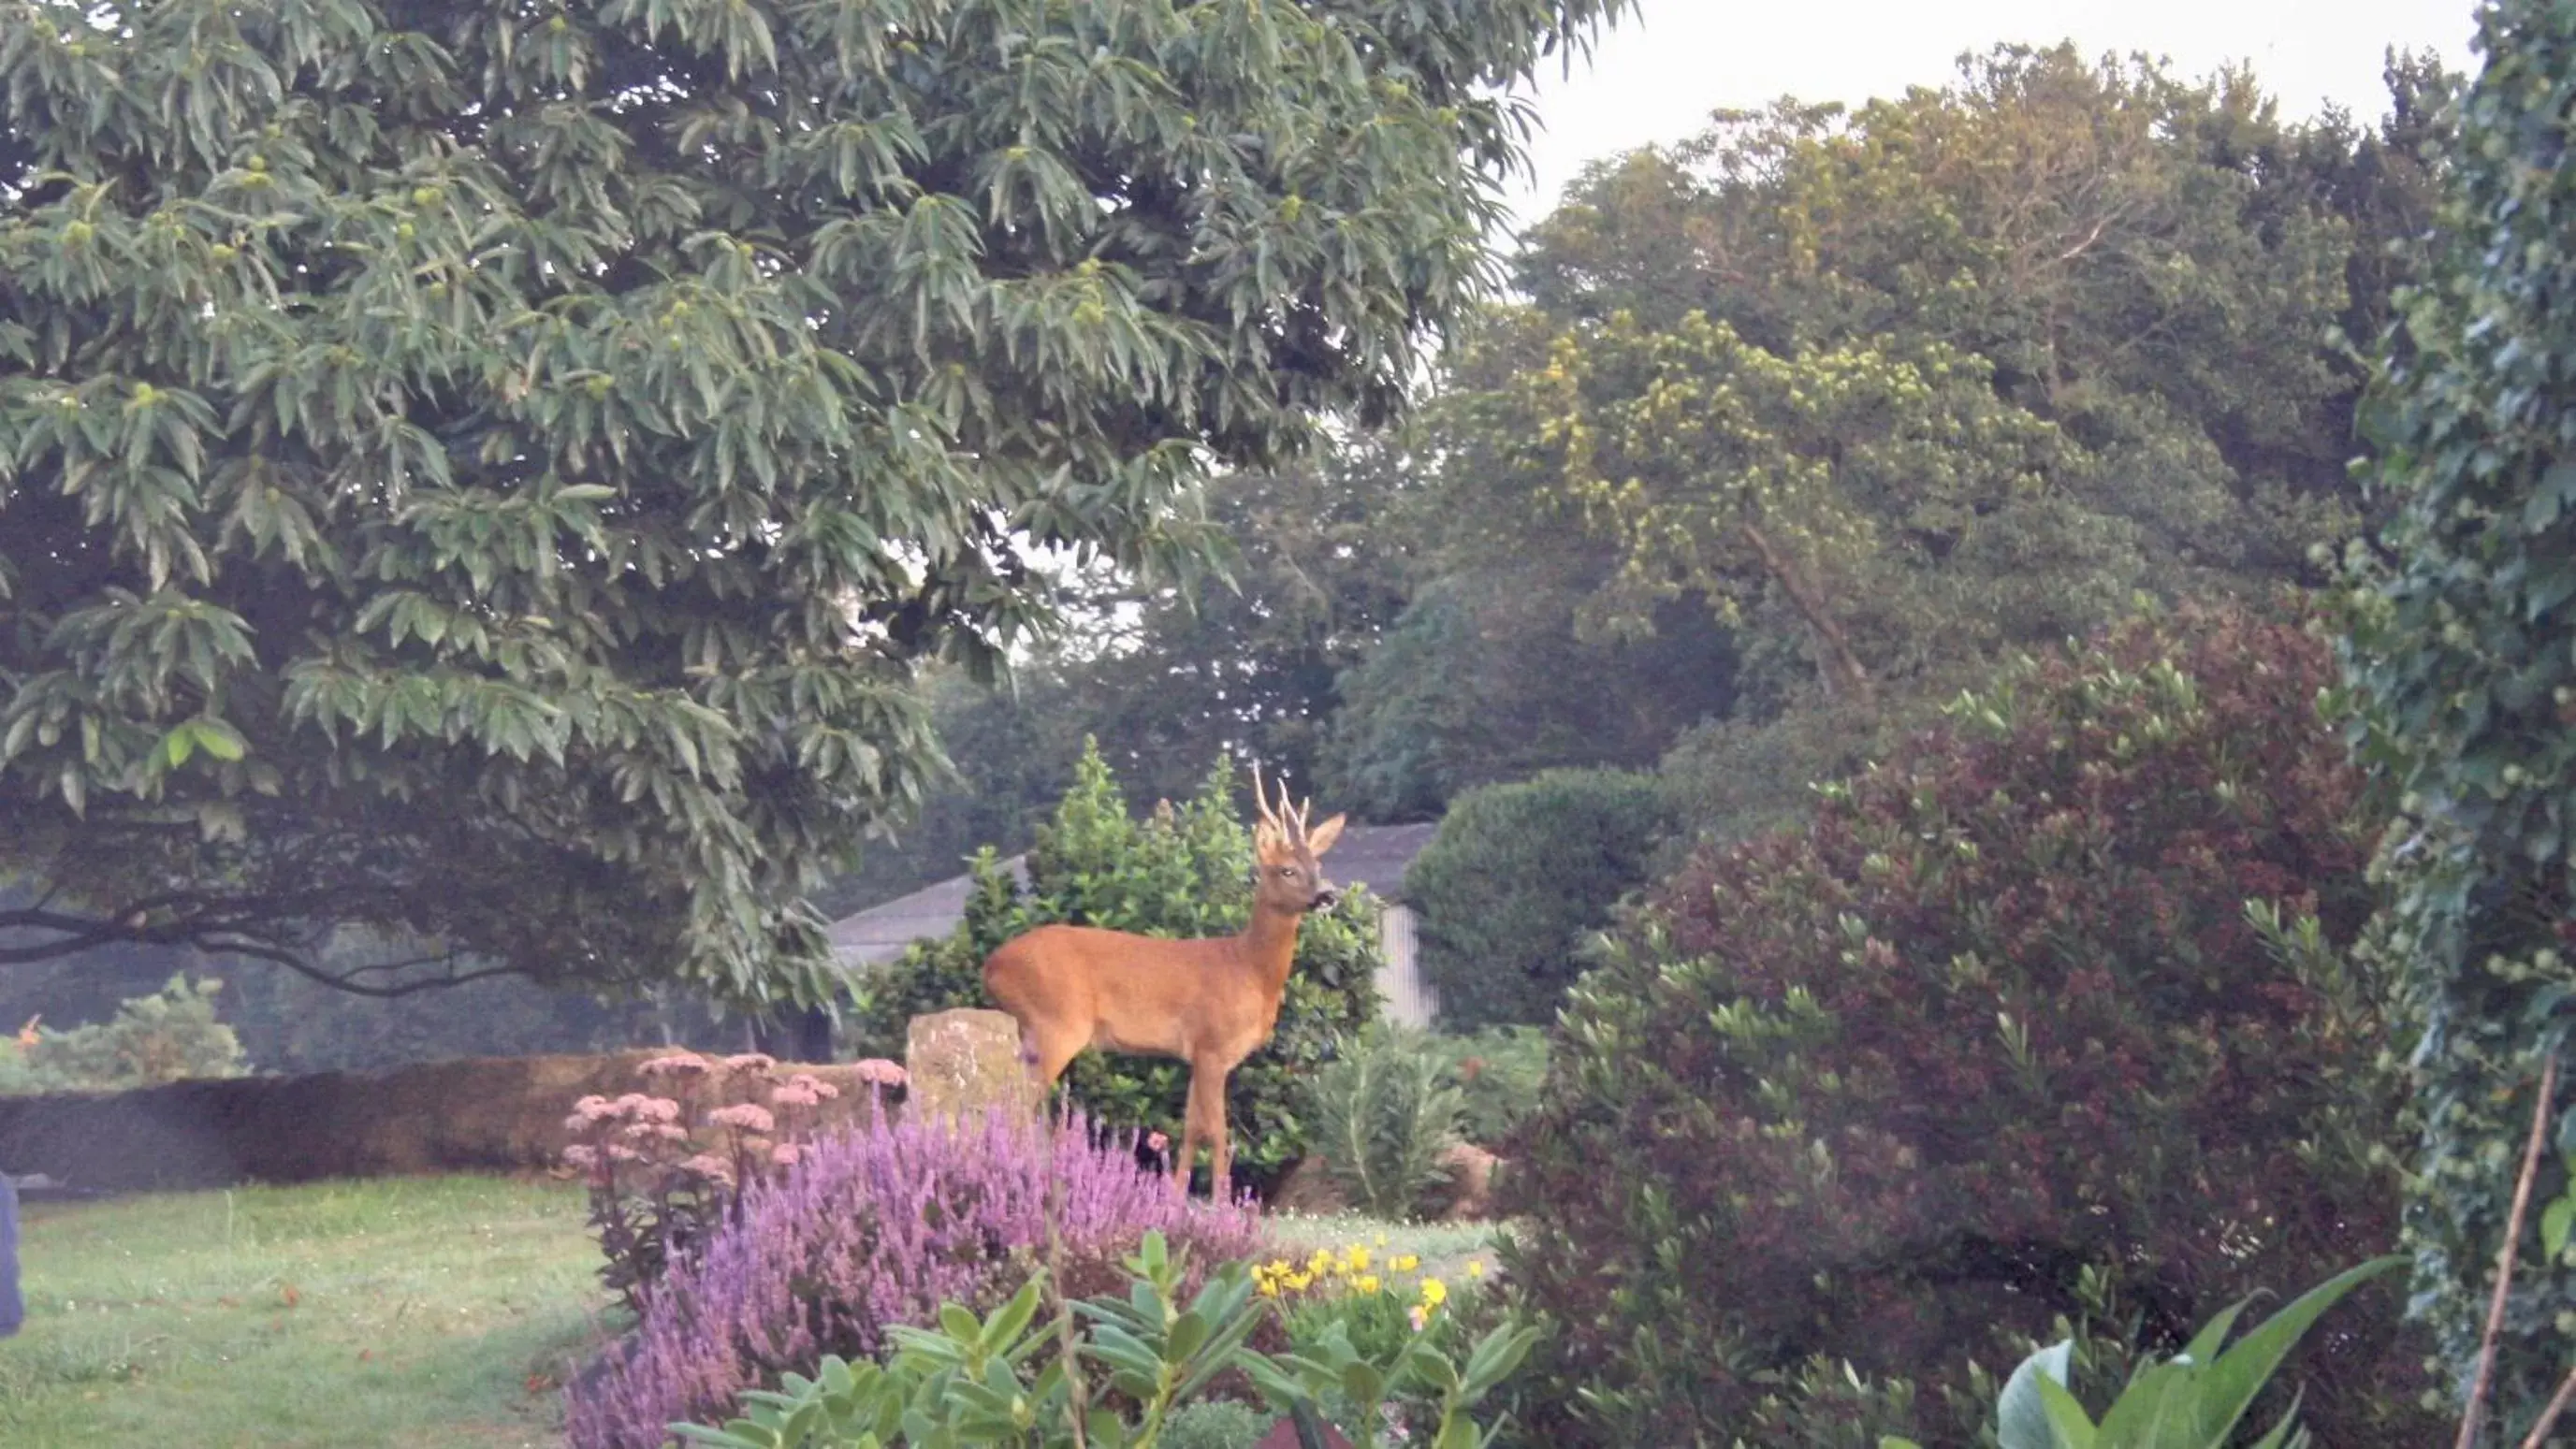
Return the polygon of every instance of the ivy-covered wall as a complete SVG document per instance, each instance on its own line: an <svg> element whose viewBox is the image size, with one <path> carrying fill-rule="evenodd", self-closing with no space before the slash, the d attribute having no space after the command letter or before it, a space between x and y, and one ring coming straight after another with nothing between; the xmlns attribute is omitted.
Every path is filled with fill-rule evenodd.
<svg viewBox="0 0 2576 1449"><path fill-rule="evenodd" d="M2576 1009L2576 898L2569 871L2576 844L2576 178L2569 117L2576 109L2576 5L2550 0L2494 0L2479 13L2485 67L2466 93L2431 280L2402 298L2368 419L2382 456L2371 483L2396 514L2353 593L2347 656L2353 743L2398 818L2379 863L2392 894L2384 934L2419 1047L2414 1059L2421 1134L2407 1227L2416 1262L2416 1308L2435 1329L2456 1405L2468 1392L2545 1053L2562 1052ZM2504 1329L2487 1442L2518 1443L2560 1378L2576 1340L2576 1254L2539 1238L2526 1230ZM2554 1117L2532 1217L2550 1217L2576 1159L2576 1111Z"/></svg>

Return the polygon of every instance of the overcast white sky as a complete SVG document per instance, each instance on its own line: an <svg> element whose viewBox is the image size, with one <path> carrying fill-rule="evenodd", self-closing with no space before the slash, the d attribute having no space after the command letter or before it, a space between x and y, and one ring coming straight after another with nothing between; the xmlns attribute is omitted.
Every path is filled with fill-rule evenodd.
<svg viewBox="0 0 2576 1449"><path fill-rule="evenodd" d="M1643 0L1639 18L1622 23L1566 81L1553 66L1544 72L1537 99L1547 129L1532 146L1538 185L1514 200L1525 220L1541 215L1587 161L1646 144L1693 135L1711 109L1757 105L1781 95L1856 102L1950 79L1957 54L2007 41L2047 44L2070 38L2089 53L2145 51L2196 75L2241 60L2294 113L2306 114L2330 100L2368 117L2384 111L2381 64L2388 46L2437 49L2455 69L2471 69L2472 0L1794 0Z"/></svg>

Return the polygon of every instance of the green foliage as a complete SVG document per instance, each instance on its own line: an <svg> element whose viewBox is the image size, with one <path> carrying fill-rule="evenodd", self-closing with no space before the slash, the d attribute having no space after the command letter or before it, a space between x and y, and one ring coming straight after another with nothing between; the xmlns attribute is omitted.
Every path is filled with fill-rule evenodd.
<svg viewBox="0 0 2576 1449"><path fill-rule="evenodd" d="M1377 1251L1353 1242L1337 1254L1321 1248L1299 1263L1282 1258L1253 1269L1256 1287L1280 1306L1291 1350L1307 1354L1348 1352L1373 1363L1393 1363L1417 1347L1456 1360L1470 1359L1475 1344L1518 1325L1470 1284L1442 1279L1415 1254L1391 1251L1386 1233L1374 1234ZM1380 1413L1411 1438L1398 1442L1427 1442L1439 1431L1440 1397L1419 1380L1395 1385ZM1364 1413L1345 1389L1321 1395L1322 1417L1357 1437Z"/></svg>
<svg viewBox="0 0 2576 1449"><path fill-rule="evenodd" d="M2416 148L2439 133L2449 78L2428 58L2391 61L2392 114L2371 129L2338 115L2292 123L2241 72L2193 82L2152 64L2092 61L2065 47L1973 57L1953 83L1867 104L1732 111L1692 143L1601 161L1530 235L1516 266L1526 306L1497 310L1444 356L1446 394L1425 416L1417 583L1406 617L1348 683L1332 758L1342 799L1420 819L1465 787L1564 763L1646 764L1707 717L1744 733L1814 704L1821 685L1898 705L1949 695L2009 651L2049 647L2127 614L2141 591L2166 600L2255 593L2311 575L2308 548L2350 536L2360 507L2344 473L2359 375L2328 333L2370 334L2409 269L2432 189ZM1744 778L1739 794L1800 796L1872 732L1811 741L1838 720L1810 717L1769 741L1720 741L1721 755L1836 758ZM1747 798L1707 822L1731 838L1781 802Z"/></svg>
<svg viewBox="0 0 2576 1449"><path fill-rule="evenodd" d="M1185 1404L1169 1416L1159 1442L1161 1449L1253 1449L1278 1418L1246 1404L1227 1400L1207 1399Z"/></svg>
<svg viewBox="0 0 2576 1449"><path fill-rule="evenodd" d="M2001 1449L2221 1449L2287 1354L2325 1312L2355 1288L2404 1264L2405 1258L2389 1255L2351 1269L2316 1287L2222 1350L2228 1332L2251 1300L2240 1301L2215 1315L2172 1360L2145 1366L2125 1387L2097 1424L2068 1387L2068 1365L2074 1345L2065 1340L2026 1357L2006 1382L1995 1404L1995 1432ZM2312 1439L2296 1422L2295 1404L2251 1449L2305 1449ZM1882 1449L1919 1449L1909 1440L1889 1439Z"/></svg>
<svg viewBox="0 0 2576 1449"><path fill-rule="evenodd" d="M1450 1067L1427 1034L1386 1024L1374 1024L1340 1043L1334 1058L1314 1075L1311 1091L1312 1147L1324 1157L1327 1175L1352 1209L1390 1221L1412 1221L1425 1215L1446 1177L1441 1155L1460 1141L1466 1097L1450 1080Z"/></svg>
<svg viewBox="0 0 2576 1449"><path fill-rule="evenodd" d="M1459 1092L1464 1103L1459 1127L1468 1141L1498 1150L1519 1120L1540 1103L1550 1058L1546 1033L1534 1027L1487 1027L1466 1035L1438 1035L1428 1044L1443 1056L1445 1077Z"/></svg>
<svg viewBox="0 0 2576 1449"><path fill-rule="evenodd" d="M1056 1322L1041 1321L1038 1280L985 1319L956 1304L942 1309L938 1329L895 1329L899 1349L881 1366L826 1358L814 1379L790 1374L781 1390L747 1393L743 1415L720 1426L673 1426L686 1442L730 1449L860 1449L864 1446L1074 1445L1078 1413L1085 1443L1107 1449L1147 1449L1165 1443L1173 1414L1206 1393L1219 1375L1239 1371L1278 1410L1314 1426L1319 1403L1332 1396L1351 1403L1359 1449L1374 1449L1381 1441L1379 1406L1399 1387L1420 1386L1439 1405L1429 1442L1438 1449L1475 1449L1491 1438L1471 1417L1476 1405L1520 1363L1536 1334L1528 1329L1501 1329L1479 1342L1461 1363L1414 1335L1390 1356L1364 1356L1336 1328L1313 1344L1273 1358L1247 1346L1270 1313L1241 1263L1218 1269L1186 1305L1179 1300L1180 1268L1155 1232L1129 1262L1130 1292L1066 1304ZM1134 1408L1125 1416L1096 1401L1084 1413L1067 1363L1079 1363L1084 1380L1097 1370Z"/></svg>
<svg viewBox="0 0 2576 1449"><path fill-rule="evenodd" d="M1448 801L1471 787L1521 779L1549 767L1649 766L1678 732L1732 707L1737 660L1732 637L1710 627L1707 610L1691 599L1658 608L1654 633L1599 637L1582 627L1580 610L1608 573L1608 559L1568 524L1509 540L1499 557L1452 546L1441 574L1420 585L1394 626L1340 683L1341 705L1321 764L1328 794L1368 820L1407 821L1438 819Z"/></svg>
<svg viewBox="0 0 2576 1449"><path fill-rule="evenodd" d="M934 658L987 668L1054 613L1023 546L1164 578L1207 553L1194 495L1208 461L1264 467L1296 453L1321 415L1391 415L1433 340L1487 281L1481 246L1524 123L1513 82L1623 8L1622 0L1319 0L1091 6L1008 0L678 0L532 13L502 0L424 7L383 0L139 0L102 13L54 0L7 0L0 29L0 837L15 868L67 887L55 909L9 920L60 949L124 938L299 960L313 923L364 924L458 962L613 984L680 978L737 998L831 990L822 925L801 898L918 797L940 760L913 678Z"/></svg>
<svg viewBox="0 0 2576 1449"><path fill-rule="evenodd" d="M0 1041L0 1095L57 1091L118 1091L190 1079L235 1077L248 1074L249 1066L234 1030L217 1019L216 1002L224 983L212 978L191 981L176 974L157 993L124 1001L110 1020L63 1031L30 1026L14 1040Z"/></svg>
<svg viewBox="0 0 2576 1449"><path fill-rule="evenodd" d="M2297 623L2221 614L2128 624L2073 652L2010 667L1864 776L1823 791L1804 828L1700 850L1624 925L1564 1010L1546 1099L1517 1134L1501 1186L1507 1287L1556 1323L1531 1391L1573 1420L1546 1425L1566 1444L1652 1442L1658 1425L1697 1423L1711 1444L1742 1433L1783 1376L1820 1357L1872 1380L1910 1380L1927 1442L1968 1439L1962 1395L1999 1334L2030 1341L2084 1304L2087 1270L2114 1266L2143 1318L2129 1342L2161 1350L2222 1305L2270 1283L2310 1280L2389 1246L2398 1230L2394 1124L2402 1101L2372 966L2352 951L2371 906L2358 786L2312 701L2333 670L2325 644ZM2389 1315L2366 1317L2328 1339L2312 1366L2311 1415L2337 1446L2420 1444L2427 1427L2408 1407L2417 1354Z"/></svg>
<svg viewBox="0 0 2576 1449"><path fill-rule="evenodd" d="M1643 883L1669 818L1665 797L1652 777L1611 770L1554 770L1526 781L1471 790L1452 805L1436 836L1408 868L1405 889L1420 918L1419 960L1426 979L1438 991L1442 1020L1460 1027L1551 1023L1565 991L1582 969L1579 952L1584 939L1607 925L1620 896Z"/></svg>
<svg viewBox="0 0 2576 1449"><path fill-rule="evenodd" d="M1665 755L1658 773L1667 794L1675 836L1704 842L1732 843L1802 821L1814 808L1817 788L1847 780L1898 745L1910 731L1938 722L1939 700L1910 691L1869 705L1808 699L1767 718L1739 717L1709 722L1684 734Z"/></svg>
<svg viewBox="0 0 2576 1449"><path fill-rule="evenodd" d="M1252 840L1236 814L1233 766L1221 761L1191 800L1134 819L1106 762L1090 749L1026 860L1027 888L987 850L974 862L975 883L959 927L945 939L916 943L902 958L862 977L846 1037L860 1054L900 1058L912 1016L963 1006L984 1006L981 962L1002 943L1040 924L1070 922L1168 937L1204 937L1238 932L1250 917ZM1230 1075L1227 1113L1238 1143L1232 1171L1239 1182L1265 1188L1307 1149L1312 1130L1302 1115L1307 1080L1330 1057L1337 1039L1376 1018L1377 909L1362 890L1351 890L1333 910L1305 917L1274 1036ZM1100 1123L1160 1130L1177 1139L1185 1113L1188 1067L1179 1061L1085 1052L1063 1078L1072 1099Z"/></svg>
<svg viewBox="0 0 2576 1449"><path fill-rule="evenodd" d="M1619 544L1624 560L1600 601L1615 616L1635 616L1654 600L1688 588L1709 597L1730 627L1766 598L1790 613L1828 695L1867 700L1883 665L1864 658L1850 617L1891 583L1890 566L1908 564L1906 539L1936 538L1944 555L1975 557L1989 536L2058 507L2049 482L2067 470L2065 437L2045 415L1999 396L1992 362L1944 343L1902 336L1772 349L1751 342L1729 323L1695 311L1658 330L1625 311L1562 331L1548 342L1543 366L1522 372L1492 402L1496 427L1519 438L1502 458ZM1978 606L2008 596L1981 592L1954 597L1937 626L1993 639L2003 632Z"/></svg>
<svg viewBox="0 0 2576 1449"><path fill-rule="evenodd" d="M2465 96L2432 277L2402 298L2369 415L2383 457L2369 479L2396 514L2351 596L2346 661L2356 756L2401 815L2379 865L2395 887L2387 921L2398 995L2421 1044L2412 1060L2423 1141L2414 1164L2407 1244L2416 1254L2415 1306L2434 1331L2455 1401L2464 1400L2505 1226L2540 1053L2562 1051L2576 964L2576 480L2562 423L2576 396L2564 359L2576 351L2576 176L2565 163L2576 80L2576 11L2534 0L2502 0L2479 11L2485 68ZM2576 1266L2563 1254L2523 1253L2507 1313L2493 1401L2508 1441L2533 1419L2562 1371L2576 1324ZM2557 1141L2570 1146L2571 1118L2562 1113Z"/></svg>

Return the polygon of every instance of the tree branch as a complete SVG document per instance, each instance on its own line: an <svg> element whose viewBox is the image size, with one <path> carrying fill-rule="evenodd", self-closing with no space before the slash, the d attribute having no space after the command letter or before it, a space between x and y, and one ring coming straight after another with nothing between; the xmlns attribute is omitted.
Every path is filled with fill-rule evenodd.
<svg viewBox="0 0 2576 1449"><path fill-rule="evenodd" d="M518 966L500 965L467 970L456 969L464 958L454 951L365 964L337 972L315 963L306 952L275 930L261 930L256 923L290 920L289 902L268 898L219 899L194 892L173 892L138 900L97 916L77 915L38 906L0 911L0 932L50 932L53 939L0 947L0 967L68 958L101 947L121 944L191 948L214 956L229 956L270 962L325 985L363 997L391 999L495 976L525 974ZM437 975L383 985L364 980L432 966L446 968ZM152 915L181 906L196 907L190 914L155 924Z"/></svg>
<svg viewBox="0 0 2576 1449"><path fill-rule="evenodd" d="M387 1000L499 976L522 974L517 967L498 965L462 972L453 969L459 958L455 954L353 968L350 972L336 973L314 965L294 950L251 942L213 942L200 947L211 954L225 954L270 962L332 988L365 998ZM442 975L391 985L373 985L354 980L359 974L430 964L443 961L451 968Z"/></svg>

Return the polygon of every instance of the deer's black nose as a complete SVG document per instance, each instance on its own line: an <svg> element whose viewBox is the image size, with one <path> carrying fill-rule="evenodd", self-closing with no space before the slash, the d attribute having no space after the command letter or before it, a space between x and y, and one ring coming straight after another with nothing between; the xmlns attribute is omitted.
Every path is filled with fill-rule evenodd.
<svg viewBox="0 0 2576 1449"><path fill-rule="evenodd" d="M1309 911L1330 910L1337 902L1340 894L1337 888L1327 886L1318 891L1310 903Z"/></svg>

